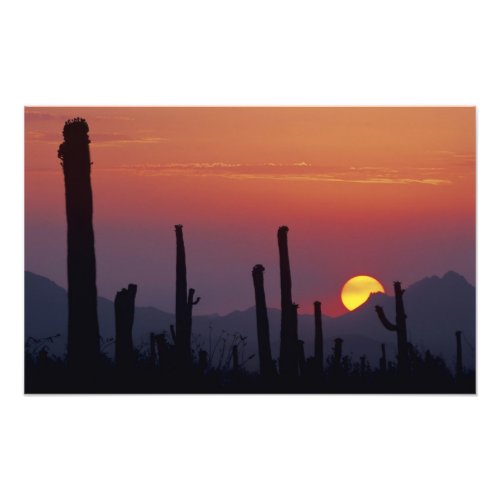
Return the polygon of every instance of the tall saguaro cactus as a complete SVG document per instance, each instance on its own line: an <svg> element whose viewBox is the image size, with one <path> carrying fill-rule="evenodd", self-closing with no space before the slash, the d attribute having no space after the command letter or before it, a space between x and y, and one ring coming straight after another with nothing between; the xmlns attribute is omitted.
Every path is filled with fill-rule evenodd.
<svg viewBox="0 0 500 500"><path fill-rule="evenodd" d="M130 369L133 364L133 350L132 329L134 320L135 306L135 300L137 289L137 285L133 284L129 284L127 289L123 289L117 293L114 301L116 340L115 347L115 359L117 367L124 370Z"/></svg>
<svg viewBox="0 0 500 500"><path fill-rule="evenodd" d="M67 264L68 286L68 359L70 366L78 370L90 370L94 367L100 352L100 341L97 312L96 265L94 244L93 219L93 206L91 182L91 165L88 134L89 128L86 121L81 118L66 121L63 131L64 142L59 147L58 154L64 173L67 225Z"/></svg>
<svg viewBox="0 0 500 500"><path fill-rule="evenodd" d="M182 225L176 225L175 229L177 254L176 252L176 326L173 332L179 366L185 369L191 365L191 340L192 318L192 309L200 300L200 298L194 299L195 289L187 289L187 278L185 249L183 236Z"/></svg>
<svg viewBox="0 0 500 500"><path fill-rule="evenodd" d="M409 362L406 321L406 317L403 300L403 295L405 290L401 288L401 282L394 282L394 286L396 310L396 320L395 324L391 323L387 318L382 307L378 306L375 307L378 317L385 328L390 331L395 331L397 335L398 361L398 367L400 374L404 377L409 376Z"/></svg>
<svg viewBox="0 0 500 500"><path fill-rule="evenodd" d="M297 343L298 339L297 330L297 306L292 302L291 283L291 275L288 251L288 241L287 239L288 227L282 225L278 230L278 241L280 264L281 307L280 359L279 362L280 375L286 378L293 378L298 376L298 360Z"/></svg>
<svg viewBox="0 0 500 500"><path fill-rule="evenodd" d="M270 343L270 333L268 315L264 286L264 266L258 264L253 267L252 274L254 286L256 307L257 327L257 333L260 369L260 374L266 378L271 377L274 373L274 366L272 358Z"/></svg>
<svg viewBox="0 0 500 500"><path fill-rule="evenodd" d="M315 327L314 350L314 356L316 368L319 373L323 373L323 334L322 323L321 302L315 300L314 305Z"/></svg>

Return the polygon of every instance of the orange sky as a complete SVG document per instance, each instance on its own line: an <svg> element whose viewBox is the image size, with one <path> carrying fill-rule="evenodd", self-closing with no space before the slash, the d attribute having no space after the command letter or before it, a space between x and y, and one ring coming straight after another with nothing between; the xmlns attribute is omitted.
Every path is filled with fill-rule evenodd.
<svg viewBox="0 0 500 500"><path fill-rule="evenodd" d="M87 119L90 129L99 294L109 297L129 282L139 283L138 302L173 310L174 242L173 224L184 224L188 261L188 281L204 298L197 312L227 312L252 306L251 267L258 262L265 266L269 305L279 305L276 232L278 225L288 224L294 297L303 312L310 312L313 300L321 300L327 313L338 314L343 311L338 294L345 280L356 274L372 274L390 289L392 280L399 279L405 284L453 269L473 282L475 278L475 108L351 108L26 108L26 268L65 285L65 236L63 176L56 154L65 120L79 115Z"/></svg>

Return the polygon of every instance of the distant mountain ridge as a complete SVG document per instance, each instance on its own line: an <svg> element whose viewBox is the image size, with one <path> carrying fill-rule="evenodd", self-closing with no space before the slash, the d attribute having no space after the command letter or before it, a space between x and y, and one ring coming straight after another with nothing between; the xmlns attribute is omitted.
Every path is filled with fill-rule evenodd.
<svg viewBox="0 0 500 500"><path fill-rule="evenodd" d="M455 357L455 330L461 330L464 335L463 353L465 367L475 367L475 288L457 273L451 271L440 277L434 276L425 278L407 287L404 297L407 319L409 341L422 350L428 349L434 354L441 354L451 368ZM375 305L383 306L389 320L395 317L393 296L378 293L371 296L366 303L357 309L340 317L323 316L324 346L325 357L331 354L334 339L340 337L344 339L344 353L357 358L364 354L372 365L377 365L380 354L381 342L385 343L389 360L395 360L395 334L386 330L380 323L374 311ZM67 324L67 295L65 289L44 277L25 271L25 337L39 339L59 334L58 338L48 346L55 355L62 355L65 351ZM247 337L246 355L257 353L255 308L251 307L243 311L235 311L223 316L215 315L193 316L193 344L208 348L210 331L213 346L223 330L231 334L236 332ZM136 307L134 330L134 346L147 349L150 332L168 331L169 325L175 322L174 315L153 307ZM104 340L114 338L114 306L111 300L98 297L98 310L100 333ZM313 355L314 321L313 315L299 315L299 336L305 343L306 356ZM280 310L268 309L273 357L277 359L279 352ZM246 366L250 369L257 369L258 361L255 356ZM114 351L113 346L109 344L105 351L112 356Z"/></svg>

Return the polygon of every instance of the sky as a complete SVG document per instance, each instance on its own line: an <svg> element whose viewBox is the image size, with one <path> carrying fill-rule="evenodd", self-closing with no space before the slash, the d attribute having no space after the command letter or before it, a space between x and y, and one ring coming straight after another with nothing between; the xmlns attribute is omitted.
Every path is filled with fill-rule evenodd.
<svg viewBox="0 0 500 500"><path fill-rule="evenodd" d="M63 174L57 155L65 120L78 116L86 118L90 130L98 295L113 299L116 292L130 283L138 284L137 305L149 305L173 312L175 297L175 224L183 224L187 258L188 283L201 297L194 314L225 313L248 308L255 303L251 272L255 263L264 265L268 307L280 307L277 227L287 224L292 277L292 293L301 313L312 313L314 301L321 300L325 314L336 316L347 312L339 297L344 282L356 275L373 275L390 293L393 281L400 280L405 287L425 277L456 271L475 284L475 107L378 107L288 107L94 108L25 108L25 268L52 280L66 288L66 230Z"/></svg>

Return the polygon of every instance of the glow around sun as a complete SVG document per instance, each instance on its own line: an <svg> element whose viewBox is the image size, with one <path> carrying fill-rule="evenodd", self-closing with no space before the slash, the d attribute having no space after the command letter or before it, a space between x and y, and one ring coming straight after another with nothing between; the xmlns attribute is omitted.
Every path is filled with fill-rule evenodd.
<svg viewBox="0 0 500 500"><path fill-rule="evenodd" d="M364 275L356 276L348 280L344 285L341 292L341 300L345 307L350 311L354 310L367 301L371 293L386 292L385 291L381 283L376 279L370 276Z"/></svg>

